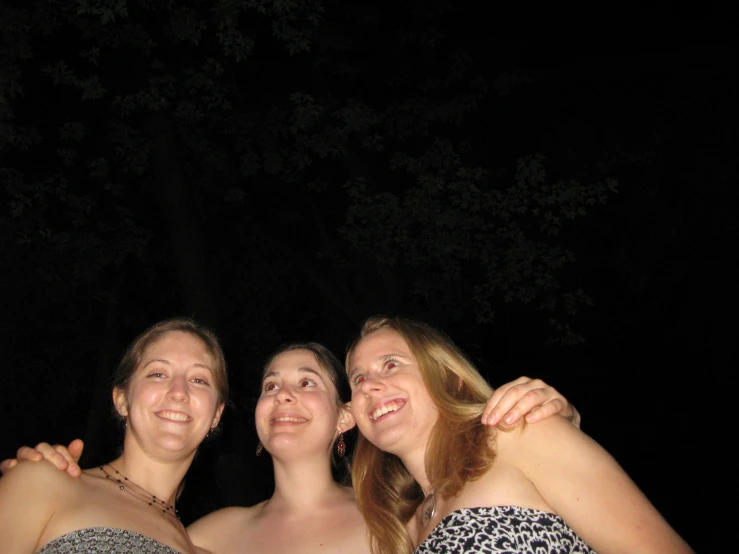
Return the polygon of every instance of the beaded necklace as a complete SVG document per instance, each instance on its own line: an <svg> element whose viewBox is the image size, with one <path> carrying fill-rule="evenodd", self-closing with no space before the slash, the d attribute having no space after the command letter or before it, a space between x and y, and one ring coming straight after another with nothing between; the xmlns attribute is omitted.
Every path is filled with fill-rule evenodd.
<svg viewBox="0 0 739 554"><path fill-rule="evenodd" d="M106 478L117 483L120 490L126 492L141 501L151 506L155 507L163 513L179 519L179 514L174 505L168 504L150 493L132 481L109 464L100 466L100 470L105 474ZM106 465L114 471L115 475L106 470Z"/></svg>

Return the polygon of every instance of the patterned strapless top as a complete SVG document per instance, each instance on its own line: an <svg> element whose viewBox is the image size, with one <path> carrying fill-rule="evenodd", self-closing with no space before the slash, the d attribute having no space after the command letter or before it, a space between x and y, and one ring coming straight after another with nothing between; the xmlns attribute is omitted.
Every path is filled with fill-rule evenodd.
<svg viewBox="0 0 739 554"><path fill-rule="evenodd" d="M128 554L181 554L176 550L160 542L143 535L133 532L115 528L89 528L71 532L52 540L40 549L36 554L91 554L95 553Z"/></svg>
<svg viewBox="0 0 739 554"><path fill-rule="evenodd" d="M455 511L444 517L422 544L416 549L415 554L491 554L495 553L520 554L596 554L558 515L542 511L514 506L498 506L479 508L466 508Z"/></svg>

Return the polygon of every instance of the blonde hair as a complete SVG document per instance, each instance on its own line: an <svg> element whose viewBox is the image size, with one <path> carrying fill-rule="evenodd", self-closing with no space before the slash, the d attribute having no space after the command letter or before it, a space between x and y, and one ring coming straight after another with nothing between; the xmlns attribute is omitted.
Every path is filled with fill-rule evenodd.
<svg viewBox="0 0 739 554"><path fill-rule="evenodd" d="M420 321L397 317L374 316L365 321L359 335L349 347L346 358L346 369L350 372L352 355L357 345L364 337L381 330L392 330L404 339L417 362L425 385L432 400L438 409L439 416L432 430L426 450L425 469L433 490L442 497L455 497L466 483L482 476L492 463L495 453L489 445L489 430L480 422L481 414L492 393L492 388L452 340L442 332ZM360 434L352 465L352 479L356 492L358 506L368 525L372 552L378 554L394 554L413 551L413 546L405 526L423 499L423 492L397 456L381 451Z"/></svg>

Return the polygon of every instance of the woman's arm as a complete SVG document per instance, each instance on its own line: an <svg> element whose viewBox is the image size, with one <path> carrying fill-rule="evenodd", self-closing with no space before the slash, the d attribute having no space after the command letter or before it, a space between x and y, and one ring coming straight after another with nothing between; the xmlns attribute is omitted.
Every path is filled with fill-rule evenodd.
<svg viewBox="0 0 739 554"><path fill-rule="evenodd" d="M536 425L529 425L521 432L499 434L503 455L525 474L548 505L599 554L618 554L626 552L637 554L692 554L693 550L674 530L611 455L594 440L560 418L549 418Z"/></svg>

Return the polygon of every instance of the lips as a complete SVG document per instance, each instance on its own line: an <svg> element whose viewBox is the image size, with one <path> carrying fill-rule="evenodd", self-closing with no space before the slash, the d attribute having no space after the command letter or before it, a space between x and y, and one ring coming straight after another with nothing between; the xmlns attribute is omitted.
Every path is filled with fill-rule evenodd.
<svg viewBox="0 0 739 554"><path fill-rule="evenodd" d="M159 418L164 419L169 421L180 422L188 422L192 420L192 417L185 413L180 411L168 410L163 410L155 413Z"/></svg>
<svg viewBox="0 0 739 554"><path fill-rule="evenodd" d="M368 414L371 420L375 421L379 418L388 413L398 411L405 405L406 401L399 399L395 399L390 401L380 403L375 405L372 410Z"/></svg>

